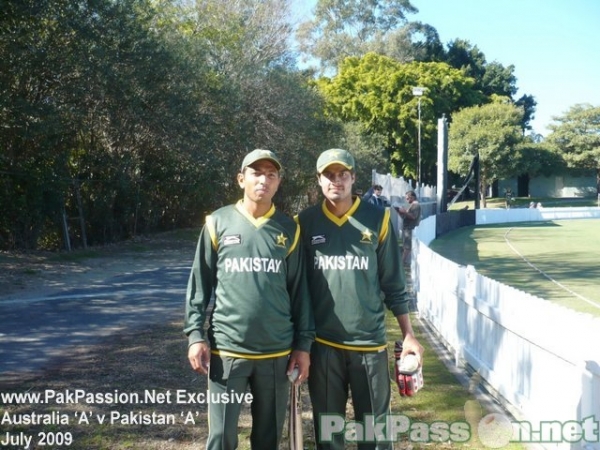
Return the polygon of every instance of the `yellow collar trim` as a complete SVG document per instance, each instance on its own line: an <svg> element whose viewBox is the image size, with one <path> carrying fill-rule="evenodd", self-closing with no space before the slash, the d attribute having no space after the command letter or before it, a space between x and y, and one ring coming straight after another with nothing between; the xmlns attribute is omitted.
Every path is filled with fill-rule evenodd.
<svg viewBox="0 0 600 450"><path fill-rule="evenodd" d="M340 226L344 225L354 213L358 208L360 204L360 198L356 197L353 204L349 210L341 217L336 216L330 212L326 205L326 200L323 201L322 206L322 210L326 217L337 225Z"/></svg>
<svg viewBox="0 0 600 450"><path fill-rule="evenodd" d="M245 217L257 228L259 227L275 214L276 209L274 204L271 204L271 207L267 213L261 217L255 218L247 212L243 206L243 200L239 200L236 204L236 207L241 214Z"/></svg>

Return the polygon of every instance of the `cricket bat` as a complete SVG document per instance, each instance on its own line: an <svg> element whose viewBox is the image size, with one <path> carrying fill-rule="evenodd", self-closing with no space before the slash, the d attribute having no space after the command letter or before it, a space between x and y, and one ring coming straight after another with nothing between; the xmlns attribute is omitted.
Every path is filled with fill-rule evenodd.
<svg viewBox="0 0 600 450"><path fill-rule="evenodd" d="M295 369L289 377L291 383L290 390L288 426L289 436L289 446L290 450L303 450L303 440L302 419L301 415L302 409L300 398L300 386L293 383L298 376L298 369Z"/></svg>

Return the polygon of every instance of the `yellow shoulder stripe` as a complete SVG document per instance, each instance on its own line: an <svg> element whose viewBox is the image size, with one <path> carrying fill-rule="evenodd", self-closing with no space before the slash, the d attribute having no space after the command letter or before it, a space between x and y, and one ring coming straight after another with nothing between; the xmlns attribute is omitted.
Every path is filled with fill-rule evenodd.
<svg viewBox="0 0 600 450"><path fill-rule="evenodd" d="M300 235L301 235L300 231L300 227L301 226L297 225L293 243L292 244L289 249L286 256L289 256L294 250L297 246L300 239Z"/></svg>
<svg viewBox="0 0 600 450"><path fill-rule="evenodd" d="M382 227L379 234L379 243L383 242L389 232L390 214L390 210L389 208L385 208L385 210L383 220Z"/></svg>
<svg viewBox="0 0 600 450"><path fill-rule="evenodd" d="M218 241L217 239L215 227L213 219L211 215L207 215L205 225L210 236L212 244L213 249L216 251L218 250Z"/></svg>

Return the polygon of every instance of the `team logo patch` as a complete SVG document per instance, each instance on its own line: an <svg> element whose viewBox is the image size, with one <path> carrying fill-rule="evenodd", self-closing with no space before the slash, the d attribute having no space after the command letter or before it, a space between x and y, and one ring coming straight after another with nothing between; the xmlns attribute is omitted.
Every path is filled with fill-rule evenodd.
<svg viewBox="0 0 600 450"><path fill-rule="evenodd" d="M361 241L359 242L363 243L367 243L371 244L372 242L373 234L369 229L365 229L362 233Z"/></svg>
<svg viewBox="0 0 600 450"><path fill-rule="evenodd" d="M223 246L232 245L237 245L241 244L241 235L231 235L227 236L224 236L222 242Z"/></svg>
<svg viewBox="0 0 600 450"><path fill-rule="evenodd" d="M310 243L312 245L318 245L326 243L327 240L325 235L322 234L320 235L311 236Z"/></svg>
<svg viewBox="0 0 600 450"><path fill-rule="evenodd" d="M286 242L288 238L282 233L276 237L276 242L278 246L286 247Z"/></svg>

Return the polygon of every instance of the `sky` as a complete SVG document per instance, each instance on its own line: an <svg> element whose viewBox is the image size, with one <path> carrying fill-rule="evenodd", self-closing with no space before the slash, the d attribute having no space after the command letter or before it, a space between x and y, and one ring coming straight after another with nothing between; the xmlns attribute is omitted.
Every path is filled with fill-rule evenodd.
<svg viewBox="0 0 600 450"><path fill-rule="evenodd" d="M600 0L411 0L411 4L420 11L407 17L411 21L420 21L433 26L437 30L441 41L444 45L457 38L466 40L483 52L488 63L496 61L504 66L515 65L514 73L518 90L515 100L525 94L533 96L537 102L535 117L531 123L534 132L547 136L551 131L546 127L552 123L555 116L563 116L573 105L587 103L600 108ZM317 0L296 0L295 13L300 17L308 17Z"/></svg>

